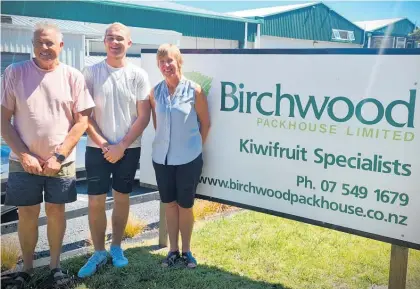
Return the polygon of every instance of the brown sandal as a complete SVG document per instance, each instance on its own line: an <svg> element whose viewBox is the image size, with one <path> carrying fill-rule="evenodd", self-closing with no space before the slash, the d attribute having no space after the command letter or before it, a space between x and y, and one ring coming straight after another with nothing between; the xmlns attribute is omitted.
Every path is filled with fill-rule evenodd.
<svg viewBox="0 0 420 289"><path fill-rule="evenodd" d="M72 285L74 284L74 276L69 275L68 271L64 270L60 268L56 268L51 270L49 275L47 279L40 285L40 288L50 288L57 289L68 288ZM59 273L61 274L56 274Z"/></svg>
<svg viewBox="0 0 420 289"><path fill-rule="evenodd" d="M1 288L4 289L10 288L17 289L23 289L29 282L31 278L31 277L28 273L24 272L14 272L16 273L12 273L1 275Z"/></svg>

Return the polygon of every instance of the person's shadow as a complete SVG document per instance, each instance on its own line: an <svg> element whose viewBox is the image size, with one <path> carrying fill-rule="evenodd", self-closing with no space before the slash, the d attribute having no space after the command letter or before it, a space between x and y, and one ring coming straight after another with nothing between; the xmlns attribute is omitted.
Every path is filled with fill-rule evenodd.
<svg viewBox="0 0 420 289"><path fill-rule="evenodd" d="M147 247L140 247L130 248L125 251L125 255L129 260L129 265L121 269L113 267L111 260L92 277L81 280L76 277L75 284L69 288L98 289L146 288L167 289L218 289L222 288L231 289L242 288L269 289L291 289L280 284L270 283L250 279L250 278L226 271L218 267L205 265L199 263L198 267L194 269L188 269L181 263L169 268L162 268L160 264L163 259L163 255L153 252L160 248L156 246L151 246ZM72 274L76 276L78 271L84 264L90 256L79 256L72 259L62 262L62 267L68 270Z"/></svg>

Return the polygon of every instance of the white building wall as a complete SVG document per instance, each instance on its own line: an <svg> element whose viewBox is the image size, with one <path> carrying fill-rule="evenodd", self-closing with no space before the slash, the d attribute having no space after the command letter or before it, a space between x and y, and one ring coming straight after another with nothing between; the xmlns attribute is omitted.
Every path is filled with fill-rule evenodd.
<svg viewBox="0 0 420 289"><path fill-rule="evenodd" d="M238 48L238 41L230 40L216 39L208 38L190 37L182 36L179 41L176 42L180 44L178 44L181 49L225 49ZM140 53L141 49L149 48L154 49L158 49L159 45L169 41L162 41L161 43L151 44L135 43L129 48L128 53L131 54L136 54ZM90 46L90 52L105 53L104 45L102 41L91 41Z"/></svg>
<svg viewBox="0 0 420 289"><path fill-rule="evenodd" d="M215 39L214 45L216 46L213 48L226 49L234 49L239 47L239 42L234 40L233 40Z"/></svg>
<svg viewBox="0 0 420 289"><path fill-rule="evenodd" d="M32 41L31 43L32 36L32 32L28 30L7 29L2 27L1 30L1 52L22 53L27 53L32 54Z"/></svg>
<svg viewBox="0 0 420 289"><path fill-rule="evenodd" d="M60 55L60 60L65 63L70 65L78 69L82 69L84 66L84 36L82 35L64 34L64 47Z"/></svg>
<svg viewBox="0 0 420 289"><path fill-rule="evenodd" d="M319 41L307 40L297 39L285 38L269 36L261 36L261 48L360 48L363 46L356 44L349 43L329 42Z"/></svg>
<svg viewBox="0 0 420 289"><path fill-rule="evenodd" d="M105 47L103 42L101 41L88 41L89 45L89 53L106 53ZM127 54L136 54L140 55L142 47L143 48L158 48L158 45L143 45L134 43L129 49L128 48Z"/></svg>
<svg viewBox="0 0 420 289"><path fill-rule="evenodd" d="M247 45L247 49L253 49L255 45L255 42L249 42L248 40Z"/></svg>
<svg viewBox="0 0 420 289"><path fill-rule="evenodd" d="M190 37L186 36L182 36L180 42L180 48L183 49L231 49L238 48L239 43L237 42L239 41L232 40L216 39L210 38Z"/></svg>
<svg viewBox="0 0 420 289"><path fill-rule="evenodd" d="M330 42L319 41L315 42L311 40L307 40L284 38L268 36L261 36L261 41L260 48L361 48L361 45L348 43ZM182 36L180 43L180 48L187 49L217 49L232 48L234 49L239 48L239 41L204 38ZM255 48L255 42L251 42L247 41L247 48L251 49Z"/></svg>
<svg viewBox="0 0 420 289"><path fill-rule="evenodd" d="M181 38L182 34L178 32L170 30L154 29L135 27L129 27L131 35L132 41L135 44L148 45L152 45L156 47L164 43L169 43L178 45ZM108 24L92 23L84 23L84 24L93 28L99 31L104 34L106 30L109 25Z"/></svg>
<svg viewBox="0 0 420 289"><path fill-rule="evenodd" d="M0 52L23 53L27 53L33 55L33 48L32 44L33 32L29 29L20 29L4 27L2 25L1 30ZM64 46L59 58L62 62L79 69L83 68L84 58L84 35L70 34L63 33Z"/></svg>

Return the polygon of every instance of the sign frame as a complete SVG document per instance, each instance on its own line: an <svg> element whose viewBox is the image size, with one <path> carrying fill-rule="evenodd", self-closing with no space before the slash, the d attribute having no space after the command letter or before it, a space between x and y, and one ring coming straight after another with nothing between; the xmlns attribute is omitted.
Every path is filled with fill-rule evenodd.
<svg viewBox="0 0 420 289"><path fill-rule="evenodd" d="M291 49L286 49L180 49L182 54L244 54L244 55L251 54L257 55L260 54L270 54L275 55L279 54L302 55L420 55L420 49L413 48L409 49L399 49L387 48L383 49L375 48L319 48ZM362 231L312 219L286 213L271 210L246 204L236 202L208 196L200 194L197 190L196 196L197 198L250 210L292 220L333 230L379 241L402 247L418 250L420 250L420 243L418 244L402 240ZM156 54L157 49L142 49L141 54Z"/></svg>

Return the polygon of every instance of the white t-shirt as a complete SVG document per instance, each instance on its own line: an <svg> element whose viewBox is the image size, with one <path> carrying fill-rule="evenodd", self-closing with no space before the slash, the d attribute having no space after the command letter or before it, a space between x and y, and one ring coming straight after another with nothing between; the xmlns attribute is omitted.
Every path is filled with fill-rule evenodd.
<svg viewBox="0 0 420 289"><path fill-rule="evenodd" d="M114 68L106 63L105 60L90 67L86 67L83 71L89 91L93 98L95 105L92 116L106 140L111 144L116 144L120 142L128 132L130 128L137 118L137 101L147 100L151 88L148 75L145 70L129 62L123 68ZM141 136L131 144L128 148L141 147ZM87 146L94 147L99 147L88 136Z"/></svg>

